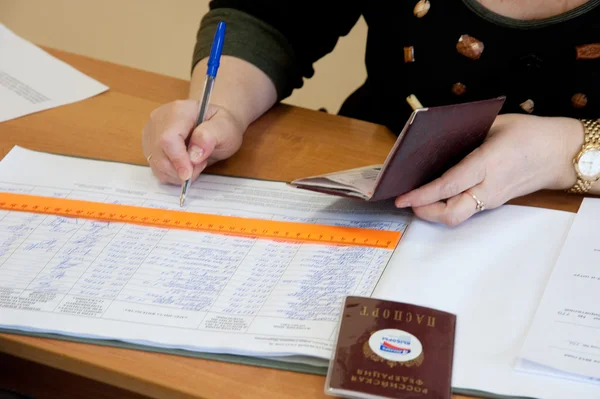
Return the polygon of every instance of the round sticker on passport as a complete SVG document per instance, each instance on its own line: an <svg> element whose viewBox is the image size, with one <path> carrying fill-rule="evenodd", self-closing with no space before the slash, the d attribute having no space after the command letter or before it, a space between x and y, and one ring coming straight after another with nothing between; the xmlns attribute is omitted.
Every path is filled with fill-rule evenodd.
<svg viewBox="0 0 600 399"><path fill-rule="evenodd" d="M387 360L399 362L411 361L420 356L423 350L422 344L418 338L410 333L396 329L383 329L372 334L368 342L371 350L379 356Z"/></svg>

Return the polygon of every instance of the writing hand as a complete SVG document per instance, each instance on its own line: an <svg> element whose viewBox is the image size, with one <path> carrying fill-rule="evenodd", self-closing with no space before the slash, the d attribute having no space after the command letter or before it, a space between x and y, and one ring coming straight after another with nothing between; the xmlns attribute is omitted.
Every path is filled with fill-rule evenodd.
<svg viewBox="0 0 600 399"><path fill-rule="evenodd" d="M239 121L225 108L212 104L207 109L205 121L194 129L198 112L198 102L194 100L179 100L161 106L153 111L143 130L142 140L143 150L154 174L162 183L179 184L190 177L193 182L199 176L206 166L231 156L241 147L243 135L247 127ZM189 145L189 152L186 147L185 139L194 128Z"/></svg>

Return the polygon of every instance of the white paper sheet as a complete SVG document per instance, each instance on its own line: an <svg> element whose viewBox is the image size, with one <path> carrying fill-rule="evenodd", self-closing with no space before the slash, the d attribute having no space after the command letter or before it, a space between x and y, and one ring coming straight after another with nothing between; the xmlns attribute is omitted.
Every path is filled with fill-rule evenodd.
<svg viewBox="0 0 600 399"><path fill-rule="evenodd" d="M186 231L89 221L34 214L0 211L0 327L118 340L155 346L268 357L298 355L327 359L330 354L342 301L346 295L370 295L392 255L392 250L362 247L295 244ZM189 189L186 210L214 214L404 231L411 218L406 212L394 211L391 204L381 205L381 209L356 201L296 190L282 183L204 175ZM43 154L14 148L0 164L0 191L117 203L179 210L179 187L159 185L147 167L94 161Z"/></svg>
<svg viewBox="0 0 600 399"><path fill-rule="evenodd" d="M520 356L524 361L517 366L520 371L551 375L559 378L577 379L597 384L597 392L600 397L600 198L585 198L570 230L568 236L534 319Z"/></svg>
<svg viewBox="0 0 600 399"><path fill-rule="evenodd" d="M38 47L16 35L5 26L0 23L0 122L89 98L108 90L108 87L87 76L60 60L52 56Z"/></svg>
<svg viewBox="0 0 600 399"><path fill-rule="evenodd" d="M575 214L571 213L537 208L514 206L503 207L478 214L460 226L449 228L428 223L415 219L411 224L372 296L432 307L457 314L456 341L452 387L512 396L546 399L599 399L600 389L594 385L545 376L526 374L514 370L524 340Z"/></svg>
<svg viewBox="0 0 600 399"><path fill-rule="evenodd" d="M340 191L353 196L364 199L369 199L372 195L381 169L381 165L374 165L321 175L294 180L290 185L295 186L313 188L326 188Z"/></svg>

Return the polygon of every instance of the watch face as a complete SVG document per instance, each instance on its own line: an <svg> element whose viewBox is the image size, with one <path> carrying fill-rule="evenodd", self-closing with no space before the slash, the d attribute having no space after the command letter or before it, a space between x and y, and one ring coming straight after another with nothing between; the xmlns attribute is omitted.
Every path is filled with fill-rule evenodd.
<svg viewBox="0 0 600 399"><path fill-rule="evenodd" d="M577 164L580 172L584 177L590 178L595 177L600 174L600 150L595 149L591 149L584 152L581 156Z"/></svg>

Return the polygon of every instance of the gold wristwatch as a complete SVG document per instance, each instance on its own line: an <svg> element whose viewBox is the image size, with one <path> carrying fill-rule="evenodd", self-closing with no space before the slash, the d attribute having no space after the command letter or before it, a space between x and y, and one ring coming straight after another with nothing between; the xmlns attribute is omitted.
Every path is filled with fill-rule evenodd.
<svg viewBox="0 0 600 399"><path fill-rule="evenodd" d="M593 120L581 120L584 128L584 142L580 151L573 160L573 162L577 176L577 180L573 187L566 192L581 194L588 192L596 181L600 179L600 122Z"/></svg>

